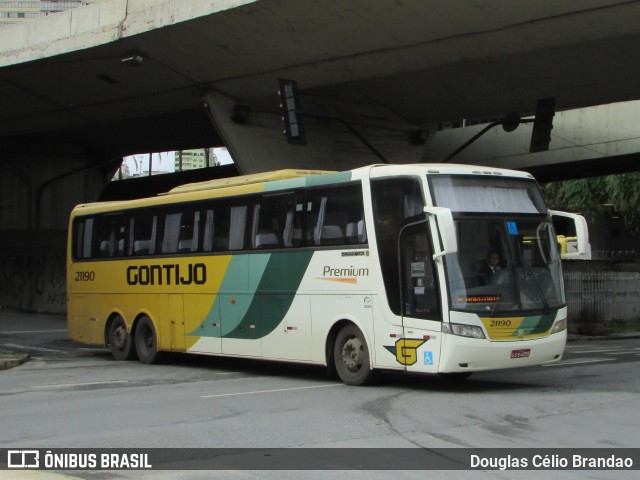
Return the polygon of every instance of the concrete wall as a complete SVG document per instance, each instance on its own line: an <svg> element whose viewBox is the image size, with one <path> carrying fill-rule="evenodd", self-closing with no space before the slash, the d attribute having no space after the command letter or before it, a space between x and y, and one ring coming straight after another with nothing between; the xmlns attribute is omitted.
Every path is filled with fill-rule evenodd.
<svg viewBox="0 0 640 480"><path fill-rule="evenodd" d="M412 136L420 127L377 105L322 99L300 95L302 107L307 114L301 118L306 134L306 145L292 145L287 143L281 111L277 110L278 98L274 91L272 107L267 109L248 103L251 110L245 123L239 124L233 122L231 118L236 101L212 90L203 97L211 116L212 123L232 155L240 173L247 174L289 168L298 168L342 171L372 164L385 163L338 119L314 118L314 114L332 115L345 120L381 154L388 163L406 164L419 162L423 154L424 144L412 142Z"/></svg>
<svg viewBox="0 0 640 480"><path fill-rule="evenodd" d="M65 258L66 230L50 230L44 231L21 230L9 232L5 231L0 232L0 307L42 312L61 313L66 312L66 291Z"/></svg>
<svg viewBox="0 0 640 480"><path fill-rule="evenodd" d="M76 204L95 201L110 178L109 172L117 162L105 160L86 150L78 143L73 144L62 141L32 138L0 140L0 231L23 229L62 229L66 228L70 212Z"/></svg>
<svg viewBox="0 0 640 480"><path fill-rule="evenodd" d="M468 148L452 159L450 163L465 163L526 170L528 168L553 165L561 171L561 164L622 156L640 152L640 125L637 121L640 101L633 101L558 112L554 117L549 152L529 153L532 124L522 124L513 132L507 133L500 127L496 127L488 132ZM432 162L442 161L466 141L483 129L487 125L475 125L468 127L442 130L436 133L430 140L424 153L423 161Z"/></svg>
<svg viewBox="0 0 640 480"><path fill-rule="evenodd" d="M65 312L66 306L65 266L67 224L70 212L76 204L96 200L108 180L113 163L98 158L78 145L72 145L57 140L31 139L0 141L0 307L46 312Z"/></svg>
<svg viewBox="0 0 640 480"><path fill-rule="evenodd" d="M609 261L563 261L565 289L568 309L569 333L594 335L640 331L640 263L636 262L632 263Z"/></svg>

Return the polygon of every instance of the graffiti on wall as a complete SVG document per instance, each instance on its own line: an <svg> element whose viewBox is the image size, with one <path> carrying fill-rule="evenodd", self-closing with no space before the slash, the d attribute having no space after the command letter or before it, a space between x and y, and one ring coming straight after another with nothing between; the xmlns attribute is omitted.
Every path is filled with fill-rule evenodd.
<svg viewBox="0 0 640 480"><path fill-rule="evenodd" d="M65 251L55 252L50 251L39 253L0 253L0 306L4 307L55 313L65 312L66 305Z"/></svg>

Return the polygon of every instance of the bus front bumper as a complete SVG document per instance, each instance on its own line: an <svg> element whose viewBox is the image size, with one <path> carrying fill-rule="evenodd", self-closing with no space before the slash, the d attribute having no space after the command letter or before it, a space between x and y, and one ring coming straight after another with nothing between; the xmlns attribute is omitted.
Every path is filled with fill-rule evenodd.
<svg viewBox="0 0 640 480"><path fill-rule="evenodd" d="M450 334L445 334L443 340L443 347L439 367L441 373L493 370L540 365L561 360L566 344L567 335L566 330L540 339L513 341L492 341L458 336Z"/></svg>

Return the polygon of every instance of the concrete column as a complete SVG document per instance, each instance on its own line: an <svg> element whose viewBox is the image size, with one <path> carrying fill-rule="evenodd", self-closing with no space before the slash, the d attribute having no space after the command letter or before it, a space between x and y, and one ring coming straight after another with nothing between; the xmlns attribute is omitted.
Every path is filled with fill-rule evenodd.
<svg viewBox="0 0 640 480"><path fill-rule="evenodd" d="M203 96L214 126L225 143L241 173L246 174L288 168L335 170L345 170L383 162L339 121L304 116L303 120L307 141L306 145L289 145L283 133L282 113L278 109L277 85L274 81L273 105L268 106L236 101L217 92L212 91ZM300 94L302 107L305 112L338 115L350 123L391 163L413 163L420 160L424 146L412 142L412 134L420 128L372 104L355 105L311 97ZM244 124L235 123L231 118L234 108L238 103L250 106L250 112Z"/></svg>
<svg viewBox="0 0 640 480"><path fill-rule="evenodd" d="M66 279L65 272L66 240L69 215L75 204L96 200L109 179L116 162L107 162L89 153L80 145L51 140L29 138L4 140L0 141L0 307L49 312L64 312L66 308Z"/></svg>
<svg viewBox="0 0 640 480"><path fill-rule="evenodd" d="M554 118L549 151L529 154L532 124L522 124L513 132L508 133L503 131L502 127L495 127L458 155L452 159L450 163L463 163L524 170L546 166L557 167L563 164L572 165L572 168L584 168L590 161L614 162L626 155L632 155L640 152L640 126L637 121L637 114L640 108L640 101L604 105L580 109L557 112ZM423 161L436 163L441 161L485 127L485 125L476 125L470 127L442 130L431 138L424 153ZM574 167L579 162L582 167Z"/></svg>

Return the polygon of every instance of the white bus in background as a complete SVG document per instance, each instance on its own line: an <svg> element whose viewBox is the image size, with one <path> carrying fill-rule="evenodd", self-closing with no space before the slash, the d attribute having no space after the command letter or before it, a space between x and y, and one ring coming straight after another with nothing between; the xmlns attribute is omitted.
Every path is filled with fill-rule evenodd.
<svg viewBox="0 0 640 480"><path fill-rule="evenodd" d="M550 210L557 237L561 250L561 258L565 260L591 260L591 248L587 223L584 216L577 214Z"/></svg>
<svg viewBox="0 0 640 480"><path fill-rule="evenodd" d="M110 346L116 360L137 358L146 363L158 362L165 350L326 365L350 385L368 384L378 369L467 377L471 372L546 364L561 359L566 344L566 308L559 251L551 217L535 179L527 173L493 168L445 164L378 165L342 172L281 171L186 185L154 198L80 205L71 214L68 247L68 323L71 337L78 342Z"/></svg>

